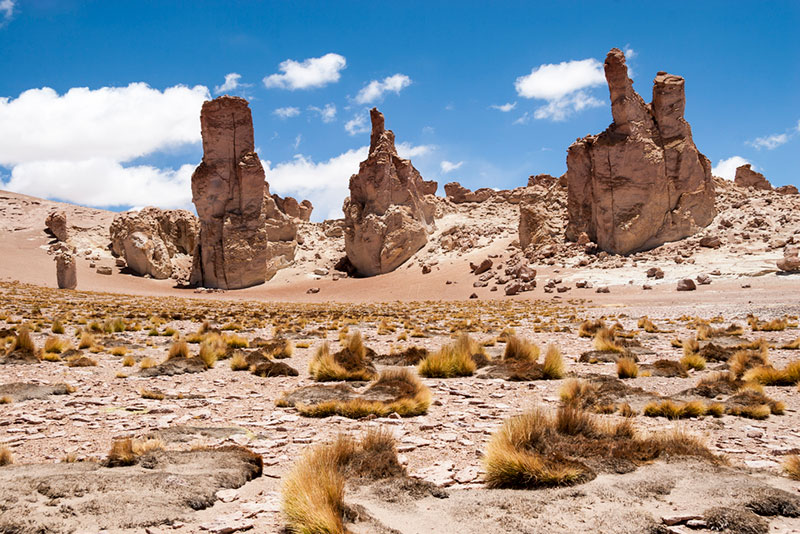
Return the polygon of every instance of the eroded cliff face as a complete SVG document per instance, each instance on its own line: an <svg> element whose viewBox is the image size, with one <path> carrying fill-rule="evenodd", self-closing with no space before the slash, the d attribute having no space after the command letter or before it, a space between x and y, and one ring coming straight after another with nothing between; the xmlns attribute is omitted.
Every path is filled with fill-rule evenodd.
<svg viewBox="0 0 800 534"><path fill-rule="evenodd" d="M578 140L568 148L567 171L569 223L567 229L567 239L576 240L583 232L603 250L613 253L624 254L647 249L690 236L711 223L716 214L714 188L709 160L698 151L692 139L691 128L684 118L685 99L684 78L659 71L654 81L652 102L648 105L634 90L627 72L624 55L619 49L612 49L605 60L605 73L609 88L614 121L605 132Z"/></svg>
<svg viewBox="0 0 800 534"><path fill-rule="evenodd" d="M425 245L434 223L436 182L424 181L411 162L398 156L393 131L385 129L383 115L374 107L371 111L372 130L368 158L360 164L359 172L350 178L350 195L344 202L343 209L345 216L345 247L348 260L362 276L371 276L392 271L404 262Z"/></svg>

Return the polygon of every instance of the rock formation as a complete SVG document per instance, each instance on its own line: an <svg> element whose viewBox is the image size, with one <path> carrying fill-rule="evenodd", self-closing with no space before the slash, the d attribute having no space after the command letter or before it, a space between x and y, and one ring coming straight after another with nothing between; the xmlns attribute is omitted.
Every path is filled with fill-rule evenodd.
<svg viewBox="0 0 800 534"><path fill-rule="evenodd" d="M750 163L737 167L735 174L734 183L738 186L747 188L750 187L760 190L772 190L772 186L768 180L762 174L752 170Z"/></svg>
<svg viewBox="0 0 800 534"><path fill-rule="evenodd" d="M687 237L709 224L715 216L715 193L709 160L699 152L693 142L690 127L684 118L684 78L660 72L655 77L652 103L648 104L635 92L627 73L624 54L619 49L612 49L605 60L605 74L609 87L614 121L605 132L578 140L568 148L567 171L569 224L566 237L574 242L583 231L603 250L613 253L624 254L647 249Z"/></svg>
<svg viewBox="0 0 800 534"><path fill-rule="evenodd" d="M313 210L313 204L308 200L304 200L299 203L294 197L288 197L282 198L276 194L270 195L277 205L278 209L291 217L299 219L306 222L310 221L310 217Z"/></svg>
<svg viewBox="0 0 800 534"><path fill-rule="evenodd" d="M781 194L790 195L795 195L800 194L800 192L796 186L792 185L786 185L775 188L775 191Z"/></svg>
<svg viewBox="0 0 800 534"><path fill-rule="evenodd" d="M56 266L57 284L59 289L75 289L77 286L77 269L75 257L70 252L64 251L59 251L55 256Z"/></svg>
<svg viewBox="0 0 800 534"><path fill-rule="evenodd" d="M558 236L562 235L563 228L548 205L547 198L547 191L537 186L525 199L520 205L519 240L520 246L523 250L531 246L540 246L554 243L558 241Z"/></svg>
<svg viewBox="0 0 800 534"><path fill-rule="evenodd" d="M148 275L157 279L165 279L175 275L185 275L191 262L189 257L195 249L199 224L196 217L186 210L163 210L153 207L147 207L138 212L124 212L115 216L110 228L112 252L117 256L123 257L128 267L139 275Z"/></svg>
<svg viewBox="0 0 800 534"><path fill-rule="evenodd" d="M48 216L45 221L46 226L59 241L66 242L68 238L68 234L66 213L63 211L53 211Z"/></svg>
<svg viewBox="0 0 800 534"><path fill-rule="evenodd" d="M777 266L781 271L790 272L800 272L800 247L794 246L786 246L784 249L784 257L780 260L777 261Z"/></svg>
<svg viewBox="0 0 800 534"><path fill-rule="evenodd" d="M343 209L345 216L345 248L347 257L361 275L370 276L390 272L399 266L425 245L434 223L435 200L433 196L437 188L436 182L424 181L411 162L398 156L393 132L384 128L384 116L374 107L370 112L372 125L372 131L368 158L360 164L359 172L350 178L350 195L344 202Z"/></svg>
<svg viewBox="0 0 800 534"><path fill-rule="evenodd" d="M447 197L450 201L457 204L471 202L482 202L487 200L492 197L495 191L489 188L481 188L474 191L464 187L458 182L450 182L444 186Z"/></svg>
<svg viewBox="0 0 800 534"><path fill-rule="evenodd" d="M293 257L297 226L278 207L274 199L270 196L263 168L254 148L254 138L252 118L247 101L239 97L222 96L204 103L201 113L201 129L204 153L202 161L192 176L193 199L200 221L199 237L193 260L191 283L211 288L236 289L264 283L286 259L284 253ZM274 237L276 245L272 246L268 241ZM276 252L281 253L276 257L271 256Z"/></svg>

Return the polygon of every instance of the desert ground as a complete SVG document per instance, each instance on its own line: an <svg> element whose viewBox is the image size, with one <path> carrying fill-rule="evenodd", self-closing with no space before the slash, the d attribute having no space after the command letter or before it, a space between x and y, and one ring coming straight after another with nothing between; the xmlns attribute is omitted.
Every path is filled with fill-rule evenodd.
<svg viewBox="0 0 800 534"><path fill-rule="evenodd" d="M342 251L323 244L325 223L305 223L296 262L263 286L234 291L199 291L135 275L115 266L104 234L113 214L2 192L4 207L0 245L0 336L6 339L0 374L0 446L9 465L0 468L0 532L283 532L434 532L800 532L800 485L791 478L800 448L797 276L777 272L771 231L743 241L732 229L722 250L667 244L637 260L611 257L587 268L569 255L535 261L537 288L513 297L479 286L468 265L490 257L501 264L517 254L514 204L495 202L456 206L437 222L437 232L480 224L488 234L463 251L423 250L395 272L366 279L349 278L331 268ZM518 449L518 462L544 461L550 476L498 479L498 456L505 426L533 413L553 418L583 417L590 430L553 431L544 444L557 450ZM78 291L57 290L43 220L53 208L68 209L78 255ZM330 518L297 516L297 477L314 467L305 484L323 484L327 468L343 480L341 522L328 530ZM746 226L767 195L759 195L719 216ZM689 292L676 292L676 280L716 271L711 282ZM346 443L352 460L318 466L319 456ZM305 507L337 501L307 488ZM460 362L438 367L427 358L449 352ZM664 278L647 278L649 267L661 267ZM97 274L96 265L112 266L113 275Z"/></svg>

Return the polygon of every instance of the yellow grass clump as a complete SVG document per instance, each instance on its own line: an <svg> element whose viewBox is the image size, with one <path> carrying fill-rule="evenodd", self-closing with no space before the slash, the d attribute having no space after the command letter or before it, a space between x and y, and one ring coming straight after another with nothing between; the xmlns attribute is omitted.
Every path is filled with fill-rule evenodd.
<svg viewBox="0 0 800 534"><path fill-rule="evenodd" d="M624 352L624 348L617 343L615 338L615 334L613 330L606 328L599 328L594 337L593 344L594 348L599 351L620 353Z"/></svg>
<svg viewBox="0 0 800 534"><path fill-rule="evenodd" d="M633 358L628 357L624 357L618 359L616 364L617 374L620 379L637 378L639 369L637 364Z"/></svg>
<svg viewBox="0 0 800 534"><path fill-rule="evenodd" d="M242 353L238 352L232 356L230 363L230 367L232 371L239 371L248 370L249 366L247 362L246 357Z"/></svg>
<svg viewBox="0 0 800 534"><path fill-rule="evenodd" d="M800 359L790 363L783 369L776 369L770 366L761 366L752 368L745 372L742 379L747 382L753 382L768 386L788 386L800 383Z"/></svg>
<svg viewBox="0 0 800 534"><path fill-rule="evenodd" d="M430 354L419 363L418 370L420 375L431 378L447 378L467 376L471 376L477 368L476 357L488 360L488 356L480 345L470 338L468 334L463 334L453 343L442 347L435 353Z"/></svg>
<svg viewBox="0 0 800 534"><path fill-rule="evenodd" d="M538 345L512 334L505 338L506 345L503 356L503 360L509 360L527 362L533 363L537 362L540 355L540 349Z"/></svg>
<svg viewBox="0 0 800 534"><path fill-rule="evenodd" d="M579 327L578 333L579 337L591 337L595 336L597 332L601 329L605 328L605 324L602 320L598 319L599 320L587 320L582 322Z"/></svg>
<svg viewBox="0 0 800 534"><path fill-rule="evenodd" d="M189 346L185 341L181 340L172 343L168 352L167 360L175 358L189 358Z"/></svg>
<svg viewBox="0 0 800 534"><path fill-rule="evenodd" d="M563 378L565 374L565 366L562 354L560 348L554 344L550 344L546 351L542 366L543 375L545 379L556 380Z"/></svg>
<svg viewBox="0 0 800 534"><path fill-rule="evenodd" d="M705 369L706 365L706 361L703 357L696 353L691 353L687 354L684 354L680 361L687 369L701 370Z"/></svg>
<svg viewBox="0 0 800 534"><path fill-rule="evenodd" d="M331 353L329 344L325 341L318 349L309 366L309 372L312 378L318 381L364 381L371 380L375 375L374 371L369 367L365 356L366 352L361 342L352 342L346 347L349 351L351 344L355 351L348 352L350 357L347 362L337 360L335 355Z"/></svg>
<svg viewBox="0 0 800 534"><path fill-rule="evenodd" d="M784 470L791 479L800 481L800 455L796 454L792 454L787 456L782 466Z"/></svg>
<svg viewBox="0 0 800 534"><path fill-rule="evenodd" d="M6 446L0 444L0 467L12 464L13 462L13 455L10 449Z"/></svg>

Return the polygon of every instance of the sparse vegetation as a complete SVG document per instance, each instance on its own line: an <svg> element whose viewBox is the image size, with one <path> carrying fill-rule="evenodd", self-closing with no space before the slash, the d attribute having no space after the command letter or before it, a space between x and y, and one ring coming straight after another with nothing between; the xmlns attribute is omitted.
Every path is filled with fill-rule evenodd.
<svg viewBox="0 0 800 534"><path fill-rule="evenodd" d="M618 359L616 364L617 374L620 379L636 378L638 375L639 369L637 364L635 360L631 358L627 357L623 357Z"/></svg>
<svg viewBox="0 0 800 534"><path fill-rule="evenodd" d="M770 366L761 366L750 369L743 374L743 380L747 382L755 382L763 385L772 386L788 386L800 383L800 359L790 363L782 370L776 369Z"/></svg>
<svg viewBox="0 0 800 534"><path fill-rule="evenodd" d="M0 445L0 467L9 465L13 463L13 455L11 451L8 447L4 445Z"/></svg>
<svg viewBox="0 0 800 534"><path fill-rule="evenodd" d="M615 334L612 329L604 328L599 328L594 337L593 344L594 348L599 351L620 353L624 352L624 348L618 344L615 338Z"/></svg>
<svg viewBox="0 0 800 534"><path fill-rule="evenodd" d="M488 361L488 356L480 345L466 334L461 334L456 342L442 347L435 353L429 355L419 364L418 371L420 375L431 378L449 378L463 376L471 376L479 366L476 360Z"/></svg>
<svg viewBox="0 0 800 534"><path fill-rule="evenodd" d="M796 454L792 454L787 456L782 465L783 468L789 478L800 481L800 455Z"/></svg>
<svg viewBox="0 0 800 534"><path fill-rule="evenodd" d="M705 369L706 365L706 361L703 357L696 353L690 353L688 354L684 354L680 361L681 364L688 369L701 370Z"/></svg>
<svg viewBox="0 0 800 534"><path fill-rule="evenodd" d="M552 344L548 346L542 366L543 375L545 379L555 380L563 378L565 374L565 366L560 349L555 345Z"/></svg>

